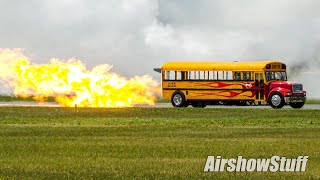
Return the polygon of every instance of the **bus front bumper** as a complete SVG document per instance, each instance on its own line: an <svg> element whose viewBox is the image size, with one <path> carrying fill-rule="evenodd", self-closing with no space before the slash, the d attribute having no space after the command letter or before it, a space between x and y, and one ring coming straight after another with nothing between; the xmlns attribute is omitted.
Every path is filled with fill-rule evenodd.
<svg viewBox="0 0 320 180"><path fill-rule="evenodd" d="M305 102L306 100L306 96L287 96L289 97L284 97L285 103L300 102Z"/></svg>

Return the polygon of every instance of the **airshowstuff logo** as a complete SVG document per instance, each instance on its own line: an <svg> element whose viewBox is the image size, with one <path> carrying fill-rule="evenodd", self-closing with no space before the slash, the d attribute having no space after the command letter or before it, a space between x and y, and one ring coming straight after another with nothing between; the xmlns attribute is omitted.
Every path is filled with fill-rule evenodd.
<svg viewBox="0 0 320 180"><path fill-rule="evenodd" d="M284 157L277 156L273 156L267 159L246 159L241 156L239 156L236 158L225 159L220 156L208 156L204 168L204 172L222 172L226 170L228 172L269 172L267 171L274 172L302 172L306 171L306 168L308 160L308 156L299 156L296 158L292 158L292 159Z"/></svg>

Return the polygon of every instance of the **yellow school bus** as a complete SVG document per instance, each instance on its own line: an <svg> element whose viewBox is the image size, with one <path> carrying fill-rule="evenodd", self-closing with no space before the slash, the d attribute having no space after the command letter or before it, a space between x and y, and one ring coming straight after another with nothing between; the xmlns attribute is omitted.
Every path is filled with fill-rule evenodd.
<svg viewBox="0 0 320 180"><path fill-rule="evenodd" d="M285 64L278 61L272 60L270 61L244 62L168 62L163 64L161 68L155 68L154 70L161 73L162 96L166 99L169 99L174 107L186 107L190 105L194 107L204 107L207 105L228 104L233 105L248 105L261 104L263 101L269 104L274 108L281 108L285 105L288 104L294 108L302 108L306 99L306 93L303 89L302 84L295 82L288 82L286 71L287 69Z"/></svg>

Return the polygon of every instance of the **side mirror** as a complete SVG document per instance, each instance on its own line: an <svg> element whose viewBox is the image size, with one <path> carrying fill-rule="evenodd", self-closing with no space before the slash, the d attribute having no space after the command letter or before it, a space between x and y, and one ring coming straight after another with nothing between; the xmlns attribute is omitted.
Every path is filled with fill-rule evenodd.
<svg viewBox="0 0 320 180"><path fill-rule="evenodd" d="M153 68L154 71L160 73L161 73L161 68Z"/></svg>

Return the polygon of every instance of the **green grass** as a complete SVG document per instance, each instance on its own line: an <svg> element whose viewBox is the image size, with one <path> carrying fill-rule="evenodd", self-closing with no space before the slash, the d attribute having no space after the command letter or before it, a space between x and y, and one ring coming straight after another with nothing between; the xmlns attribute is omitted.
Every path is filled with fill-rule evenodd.
<svg viewBox="0 0 320 180"><path fill-rule="evenodd" d="M36 101L32 98L34 97L29 96L31 97L22 98L24 97L14 96L12 96L0 95L0 102L11 102L18 101L29 102ZM54 97L49 97L44 101L49 102L54 102Z"/></svg>
<svg viewBox="0 0 320 180"><path fill-rule="evenodd" d="M0 107L0 178L32 178L55 179L78 178L125 179L192 179L225 178L254 179L260 178L279 179L293 179L320 178L320 110L304 110L284 109L280 110L266 109L222 109L206 108L202 109L192 108L85 108L27 107ZM273 173L244 172L234 173L223 172L215 173L204 173L203 168L208 155L221 155L225 158L234 158L241 155L247 158L269 158L274 155L284 156L294 158L300 155L309 155L309 160L306 172L292 173L281 172Z"/></svg>
<svg viewBox="0 0 320 180"><path fill-rule="evenodd" d="M21 101L34 101L31 97L25 98L18 97L14 96L10 96L0 95L0 102L6 102Z"/></svg>
<svg viewBox="0 0 320 180"><path fill-rule="evenodd" d="M171 101L166 99L160 98L158 98L157 101L157 103L170 103Z"/></svg>
<svg viewBox="0 0 320 180"><path fill-rule="evenodd" d="M306 104L320 104L320 99L307 99Z"/></svg>

